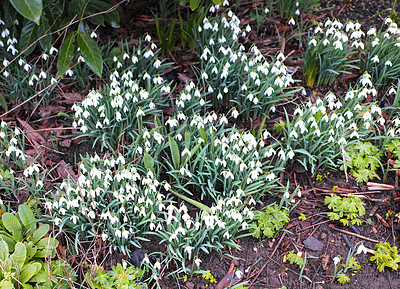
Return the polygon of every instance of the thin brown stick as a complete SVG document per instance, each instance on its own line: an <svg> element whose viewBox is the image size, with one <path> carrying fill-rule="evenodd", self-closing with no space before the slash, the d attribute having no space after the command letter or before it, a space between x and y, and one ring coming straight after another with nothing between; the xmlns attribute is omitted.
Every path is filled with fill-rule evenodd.
<svg viewBox="0 0 400 289"><path fill-rule="evenodd" d="M329 227L337 231L350 235L366 240L371 242L378 243L380 242L374 239L369 238L356 233L351 232L344 230L336 228L334 225L330 224Z"/></svg>

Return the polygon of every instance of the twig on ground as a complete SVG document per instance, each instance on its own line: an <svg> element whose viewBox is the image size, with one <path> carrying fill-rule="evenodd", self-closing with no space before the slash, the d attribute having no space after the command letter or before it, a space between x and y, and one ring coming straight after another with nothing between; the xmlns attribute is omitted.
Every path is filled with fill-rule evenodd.
<svg viewBox="0 0 400 289"><path fill-rule="evenodd" d="M354 233L344 230L336 228L334 225L330 224L329 227L339 232L354 236L371 242L378 243L380 242L378 241L377 240L366 237L359 234Z"/></svg>

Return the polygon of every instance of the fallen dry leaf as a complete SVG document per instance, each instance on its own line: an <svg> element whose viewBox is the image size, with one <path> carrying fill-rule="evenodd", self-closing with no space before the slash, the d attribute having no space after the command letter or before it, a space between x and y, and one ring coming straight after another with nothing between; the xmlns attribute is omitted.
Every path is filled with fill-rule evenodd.
<svg viewBox="0 0 400 289"><path fill-rule="evenodd" d="M77 177L75 173L69 165L63 160L61 160L61 161L58 167L57 166L57 171L62 178L67 180L69 175L74 181L77 181Z"/></svg>

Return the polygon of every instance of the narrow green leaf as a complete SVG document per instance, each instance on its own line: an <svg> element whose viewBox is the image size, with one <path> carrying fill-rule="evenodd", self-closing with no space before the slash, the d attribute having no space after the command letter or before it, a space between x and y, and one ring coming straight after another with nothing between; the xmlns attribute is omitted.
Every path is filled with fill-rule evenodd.
<svg viewBox="0 0 400 289"><path fill-rule="evenodd" d="M35 217L34 216L32 211L29 207L29 206L25 204L21 204L18 209L18 215L21 221L25 228L27 234L33 234L34 230L35 231L37 226Z"/></svg>
<svg viewBox="0 0 400 289"><path fill-rule="evenodd" d="M80 49L81 54L85 60L85 62L92 71L100 77L101 77L102 73L103 66L103 62L100 49L98 45L95 40L92 39L88 34L83 32L79 32L77 35L77 42Z"/></svg>
<svg viewBox="0 0 400 289"><path fill-rule="evenodd" d="M178 146L175 140L169 135L168 137L169 139L169 144L172 158L175 170L180 168L180 155Z"/></svg>
<svg viewBox="0 0 400 289"><path fill-rule="evenodd" d="M70 69L71 64L75 47L74 42L75 44L75 33L71 33L66 36L66 37L60 48L58 58L57 64L58 74L62 77L67 70Z"/></svg>
<svg viewBox="0 0 400 289"><path fill-rule="evenodd" d="M169 189L170 192L182 199L195 206L200 209L205 211L209 213L211 213L211 211L209 207L199 202L189 198L183 195L178 193L171 189Z"/></svg>
<svg viewBox="0 0 400 289"><path fill-rule="evenodd" d="M34 22L39 25L40 18L42 14L43 6L42 0L9 0L10 2L19 13L26 18Z"/></svg>

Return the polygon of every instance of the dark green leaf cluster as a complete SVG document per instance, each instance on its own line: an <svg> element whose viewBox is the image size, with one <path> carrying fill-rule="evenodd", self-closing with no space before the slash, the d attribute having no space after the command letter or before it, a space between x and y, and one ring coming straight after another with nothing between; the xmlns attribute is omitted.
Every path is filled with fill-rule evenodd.
<svg viewBox="0 0 400 289"><path fill-rule="evenodd" d="M377 268L380 272L384 272L385 267L389 267L397 271L399 266L400 261L400 257L396 246L391 247L389 243L385 242L386 243L379 243L375 245L377 249L372 257L370 257L370 261L376 261L377 267Z"/></svg>
<svg viewBox="0 0 400 289"><path fill-rule="evenodd" d="M265 237L272 238L276 232L280 230L290 219L288 210L279 208L280 207L276 204L267 207L265 211L257 211L255 214L255 222L256 228L250 230L252 231L254 237L259 238Z"/></svg>
<svg viewBox="0 0 400 289"><path fill-rule="evenodd" d="M345 165L349 167L351 175L356 178L357 182L366 182L373 179L375 177L379 179L379 177L376 172L377 169L380 165L380 160L383 155L383 152L369 142L358 141L356 144L351 145L346 148L346 152L347 152L351 160L350 161L346 161Z"/></svg>
<svg viewBox="0 0 400 289"><path fill-rule="evenodd" d="M0 265L2 269L0 273L0 288L19 288L20 284L23 288L33 288L32 286L40 286L40 288L54 288L55 284L61 285L59 288L70 288L66 280L60 281L59 275L71 277L71 280L76 280L75 275L69 265L62 261L45 262L45 260L55 257L56 251L59 241L50 237L45 237L51 228L47 224L37 227L37 221L28 205L23 204L19 206L18 214L14 215L8 212L3 214L0 224Z"/></svg>
<svg viewBox="0 0 400 289"><path fill-rule="evenodd" d="M339 220L344 225L349 225L349 222L354 225L355 224L359 225L363 221L358 217L365 215L365 204L360 198L355 196L347 197L341 197L337 195L333 195L325 197L325 204L334 212L330 212L326 215L332 220Z"/></svg>

